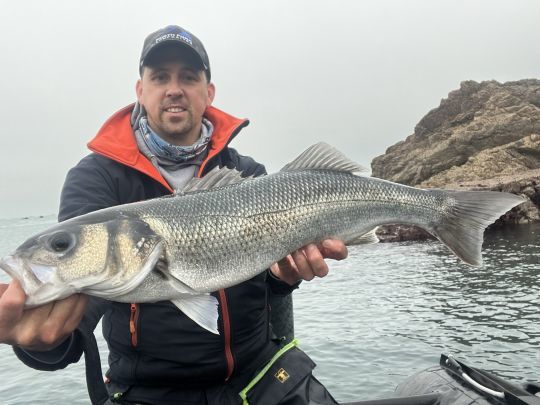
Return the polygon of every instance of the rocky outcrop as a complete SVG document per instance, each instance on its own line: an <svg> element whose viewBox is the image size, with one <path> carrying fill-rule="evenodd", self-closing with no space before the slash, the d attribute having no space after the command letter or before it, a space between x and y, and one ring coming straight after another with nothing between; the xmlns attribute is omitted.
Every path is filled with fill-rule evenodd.
<svg viewBox="0 0 540 405"><path fill-rule="evenodd" d="M442 100L440 106L430 111L416 126L413 134L402 141L388 148L385 154L372 160L372 175L399 183L426 188L444 188L458 190L491 190L508 191L528 197L530 201L521 205L497 223L540 221L540 80L529 79L514 82L500 83L493 81L479 83L472 81L463 82L458 90L449 93L448 98ZM382 240L399 240L425 237L425 233L409 227L383 227L378 233Z"/></svg>

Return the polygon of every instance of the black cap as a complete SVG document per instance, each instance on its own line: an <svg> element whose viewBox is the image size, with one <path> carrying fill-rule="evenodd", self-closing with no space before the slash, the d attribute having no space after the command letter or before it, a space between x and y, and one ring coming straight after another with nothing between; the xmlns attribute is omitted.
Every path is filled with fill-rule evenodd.
<svg viewBox="0 0 540 405"><path fill-rule="evenodd" d="M142 68L149 55L156 49L165 44L177 44L188 49L191 49L200 60L208 80L210 80L210 66L208 56L202 43L197 37L181 27L174 25L169 25L150 34L146 37L141 54L140 61L139 71L142 72Z"/></svg>

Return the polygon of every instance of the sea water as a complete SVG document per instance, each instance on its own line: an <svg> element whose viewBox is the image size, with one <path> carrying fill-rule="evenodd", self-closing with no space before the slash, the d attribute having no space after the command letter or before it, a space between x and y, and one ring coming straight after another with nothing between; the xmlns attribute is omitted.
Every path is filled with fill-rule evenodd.
<svg viewBox="0 0 540 405"><path fill-rule="evenodd" d="M326 278L305 282L294 293L295 330L301 346L317 364L315 374L328 388L338 401L366 400L391 396L396 385L415 372L437 364L441 353L449 353L475 367L485 369L518 384L527 381L540 381L540 225L523 225L492 232L486 236L483 249L484 267L476 268L464 265L438 241L377 244L350 248L348 260L330 263L330 273ZM28 368L17 359L9 346L0 345L0 404L88 404L83 361L56 372L42 372ZM54 223L53 217L0 220L0 256L8 254L27 237ZM106 345L98 327L96 331L104 370L107 357ZM0 273L0 282L7 282L8 276Z"/></svg>

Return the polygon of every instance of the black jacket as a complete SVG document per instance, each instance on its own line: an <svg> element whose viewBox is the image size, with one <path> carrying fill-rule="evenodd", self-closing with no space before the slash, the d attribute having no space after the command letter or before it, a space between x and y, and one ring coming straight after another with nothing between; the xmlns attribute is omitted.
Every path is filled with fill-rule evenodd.
<svg viewBox="0 0 540 405"><path fill-rule="evenodd" d="M267 300L268 288L275 294L288 294L293 288L265 273L236 286L214 293L220 302L219 335L215 335L201 328L169 302L137 305L111 302L92 298L86 315L75 334L58 348L48 353L31 353L15 348L20 359L31 367L47 370L59 369L79 360L82 353L81 336L91 333L103 315L103 334L109 346L109 369L106 375L113 382L122 386L149 387L141 394L136 394L132 399L140 401L150 400L156 389L161 399L165 398L164 389L175 392L198 387L208 387L230 380L239 380L239 384L249 381L252 371L266 362L277 349L271 338ZM68 173L62 193L59 217L60 221L103 208L162 196L171 193L166 185L145 173L136 164L134 167L105 155L107 151L99 150L83 159ZM228 147L230 141L248 121L239 121L227 135L220 122L222 114L225 120L231 117L213 108L209 117L220 133L214 136L209 155L199 174L203 175L215 166L235 168L247 176L258 176L266 174L264 166ZM130 110L126 109L117 113L115 124L118 130L126 132L126 116ZM110 121L103 127L114 135L114 126ZM89 145L93 149L99 149L94 141Z"/></svg>

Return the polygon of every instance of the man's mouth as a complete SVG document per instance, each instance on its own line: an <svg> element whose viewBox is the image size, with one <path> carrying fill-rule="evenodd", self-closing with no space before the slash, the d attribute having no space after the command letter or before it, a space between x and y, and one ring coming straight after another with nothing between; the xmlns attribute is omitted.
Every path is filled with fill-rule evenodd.
<svg viewBox="0 0 540 405"><path fill-rule="evenodd" d="M164 111L172 113L178 113L186 111L186 109L182 107L178 106L172 106L164 108Z"/></svg>

